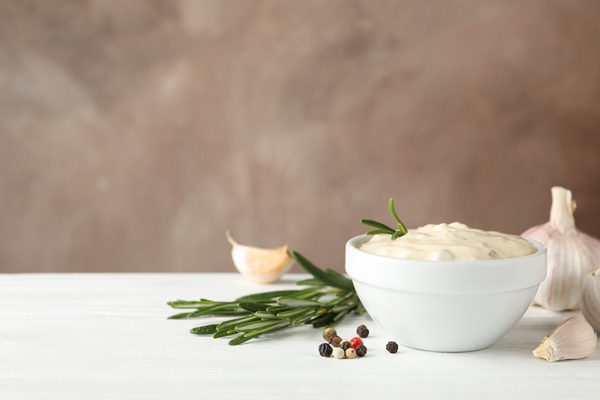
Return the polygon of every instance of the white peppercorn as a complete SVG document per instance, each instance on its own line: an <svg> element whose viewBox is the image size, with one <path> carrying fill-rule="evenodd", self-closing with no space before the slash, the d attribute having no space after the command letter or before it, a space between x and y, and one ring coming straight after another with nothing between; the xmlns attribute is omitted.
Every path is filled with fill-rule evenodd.
<svg viewBox="0 0 600 400"><path fill-rule="evenodd" d="M339 347L335 347L337 348L333 348L332 354L336 359L340 359L344 358L345 354L344 350Z"/></svg>

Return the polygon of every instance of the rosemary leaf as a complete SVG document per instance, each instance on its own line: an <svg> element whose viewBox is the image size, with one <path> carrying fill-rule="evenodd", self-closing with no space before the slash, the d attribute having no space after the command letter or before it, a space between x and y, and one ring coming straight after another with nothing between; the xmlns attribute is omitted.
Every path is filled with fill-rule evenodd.
<svg viewBox="0 0 600 400"><path fill-rule="evenodd" d="M256 316L252 314L249 316L247 316L228 320L221 323L216 327L217 331L228 330L234 328L238 325L249 322L259 321L261 319L257 317Z"/></svg>
<svg viewBox="0 0 600 400"><path fill-rule="evenodd" d="M329 268L328 267L325 271L325 272L333 277L338 278L348 279L345 276L336 271Z"/></svg>
<svg viewBox="0 0 600 400"><path fill-rule="evenodd" d="M389 198L388 207L389 212L392 216L396 222L398 230L396 230L382 223L375 221L366 219L362 219L360 223L377 228L374 230L369 231L365 234L369 236L383 234L387 234L391 235L391 239L394 240L406 234L408 231L405 225L402 221L398 216L396 212L393 198Z"/></svg>
<svg viewBox="0 0 600 400"><path fill-rule="evenodd" d="M346 311L342 311L336 314L334 318L333 317L333 322L340 322L345 316L348 312L348 310L344 310Z"/></svg>
<svg viewBox="0 0 600 400"><path fill-rule="evenodd" d="M229 341L228 344L231 346L233 346L241 344L250 340L254 338L252 337L245 337L243 333L235 338Z"/></svg>
<svg viewBox="0 0 600 400"><path fill-rule="evenodd" d="M349 292L347 293L346 293L341 296L335 298L331 300L324 305L328 306L334 306L343 302L355 296L355 292Z"/></svg>
<svg viewBox="0 0 600 400"><path fill-rule="evenodd" d="M335 314L331 312L328 313L323 315L312 320L311 322L314 328L318 328L326 326L332 321L335 316Z"/></svg>
<svg viewBox="0 0 600 400"><path fill-rule="evenodd" d="M338 305L333 308L332 311L333 312L335 313L343 311L348 311L353 308L354 308L355 305L353 304L347 304L343 305Z"/></svg>
<svg viewBox="0 0 600 400"><path fill-rule="evenodd" d="M273 306L274 307L270 307L266 310L267 312L273 314L271 315L276 315L281 312L284 311L286 311L290 309L289 307Z"/></svg>
<svg viewBox="0 0 600 400"><path fill-rule="evenodd" d="M296 261L304 270L323 282L330 286L352 291L354 290L354 286L351 280L342 276L340 277L335 277L328 274L324 271L320 269L313 264L307 259L299 253L295 251L291 251L292 256Z"/></svg>
<svg viewBox="0 0 600 400"><path fill-rule="evenodd" d="M289 298L281 298L276 301L281 306L291 308L317 307L319 307L323 304L317 301L299 299Z"/></svg>
<svg viewBox="0 0 600 400"><path fill-rule="evenodd" d="M293 326L297 326L303 324L313 318L315 313L315 310L307 310L309 311L305 311L305 313L298 316L296 318L290 319L290 324Z"/></svg>
<svg viewBox="0 0 600 400"><path fill-rule="evenodd" d="M244 337L250 338L254 338L266 333L272 332L279 329L286 327L290 325L289 321L280 321L269 326L249 332L245 333Z"/></svg>
<svg viewBox="0 0 600 400"><path fill-rule="evenodd" d="M274 326L282 324L282 323L289 324L288 320L284 321L278 320L279 321L268 320L264 321L252 322L239 325L236 326L235 329L237 332L246 333L252 332L254 331L268 329Z"/></svg>
<svg viewBox="0 0 600 400"><path fill-rule="evenodd" d="M325 283L315 278L311 278L307 279L296 282L296 285L303 286L311 286L322 287L327 286Z"/></svg>
<svg viewBox="0 0 600 400"><path fill-rule="evenodd" d="M199 301L190 301L180 300L168 302L166 303L173 308L180 309L196 309L206 307L211 307L220 303L221 302L217 302L203 299Z"/></svg>
<svg viewBox="0 0 600 400"><path fill-rule="evenodd" d="M327 313L328 311L328 309L324 307L321 307L316 311L315 316L318 317Z"/></svg>
<svg viewBox="0 0 600 400"><path fill-rule="evenodd" d="M215 339L232 335L238 333L234 328L231 329L218 331L214 333L213 338Z"/></svg>
<svg viewBox="0 0 600 400"><path fill-rule="evenodd" d="M212 307L199 309L196 311L189 314L187 318L190 318L207 315L223 315L242 314L248 312L241 308L235 303L223 303Z"/></svg>
<svg viewBox="0 0 600 400"><path fill-rule="evenodd" d="M240 335L230 341L229 340L229 345L233 346L238 345L257 337L263 334L271 332L289 326L289 321L281 321L280 323L274 324L270 327L260 329Z"/></svg>
<svg viewBox="0 0 600 400"><path fill-rule="evenodd" d="M240 304L239 302L239 307L247 311L251 312L262 311L266 311L268 307L269 307L273 304L265 303L257 303L241 302Z"/></svg>
<svg viewBox="0 0 600 400"><path fill-rule="evenodd" d="M394 202L393 198L390 198L388 205L389 213L393 216L397 223L398 229L401 233L400 237L408 232L406 227L402 221L400 219L395 211Z"/></svg>
<svg viewBox="0 0 600 400"><path fill-rule="evenodd" d="M253 315L264 320L265 319L270 319L275 320L279 318L274 314L270 313L266 311L265 312L261 311L258 311L253 314Z"/></svg>
<svg viewBox="0 0 600 400"><path fill-rule="evenodd" d="M305 289L295 294L288 296L285 297L287 298L302 299L309 299L317 297L321 297L324 291L323 288L319 287L317 288L311 288Z"/></svg>
<svg viewBox="0 0 600 400"><path fill-rule="evenodd" d="M193 313L191 312L184 312L186 313L181 313L173 315L167 318L168 319L183 319L188 318L189 315Z"/></svg>
<svg viewBox="0 0 600 400"><path fill-rule="evenodd" d="M240 324L235 326L235 331L245 333L261 329L267 328L276 324L281 323L281 320L262 320L260 321L252 322Z"/></svg>
<svg viewBox="0 0 600 400"><path fill-rule="evenodd" d="M317 311L314 309L298 308L300 309L294 309L287 311L282 312L277 314L277 318L284 319L292 319L307 314L307 312L311 314L313 314Z"/></svg>
<svg viewBox="0 0 600 400"><path fill-rule="evenodd" d="M190 331L191 334L202 335L211 334L211 335L216 333L217 331L217 324L209 324L211 325L207 325L193 328Z"/></svg>
<svg viewBox="0 0 600 400"><path fill-rule="evenodd" d="M239 298L235 300L235 302L242 303L247 302L251 302L256 303L275 299L279 297L291 295L300 291L301 290L281 290L279 291L273 291L247 295Z"/></svg>
<svg viewBox="0 0 600 400"><path fill-rule="evenodd" d="M395 231L394 229L382 223L373 220L365 219L361 219L360 221L362 224L377 228L377 230L385 231L386 232L391 233Z"/></svg>
<svg viewBox="0 0 600 400"><path fill-rule="evenodd" d="M355 310L353 311L358 314L362 314L366 313L366 310L361 302L359 301Z"/></svg>

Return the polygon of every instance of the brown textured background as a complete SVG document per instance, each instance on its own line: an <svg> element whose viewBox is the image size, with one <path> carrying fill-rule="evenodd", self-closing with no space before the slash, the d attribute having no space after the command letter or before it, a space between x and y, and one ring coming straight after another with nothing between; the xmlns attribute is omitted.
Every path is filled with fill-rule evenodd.
<svg viewBox="0 0 600 400"><path fill-rule="evenodd" d="M0 272L72 271L234 271L224 233L227 228L239 242L268 248L287 243L320 265L342 270L344 241L365 230L357 221L366 217L388 221L386 200L395 196L398 210L409 227L457 220L476 227L516 233L548 220L551 185L570 187L578 203L577 222L581 229L600 237L600 1L584 1L194 1L0 1Z"/></svg>

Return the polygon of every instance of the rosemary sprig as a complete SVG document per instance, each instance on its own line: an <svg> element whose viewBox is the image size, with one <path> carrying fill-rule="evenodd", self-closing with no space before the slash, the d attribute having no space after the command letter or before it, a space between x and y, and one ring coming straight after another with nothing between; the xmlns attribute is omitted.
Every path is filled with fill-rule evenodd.
<svg viewBox="0 0 600 400"><path fill-rule="evenodd" d="M390 213L395 220L397 224L397 230L390 227L382 223L372 220L362 218L360 222L375 229L367 232L366 235L388 234L392 236L391 238L393 241L407 233L407 229L403 222L399 218L395 210L394 201L391 197L388 203L388 209Z"/></svg>
<svg viewBox="0 0 600 400"><path fill-rule="evenodd" d="M265 334L286 328L309 324L316 328L338 324L350 312L362 314L365 310L358 297L351 280L330 269L322 270L299 253L292 250L291 255L304 270L314 277L296 283L307 288L300 289L265 292L243 296L231 302L221 302L202 299L195 301L178 300L166 303L173 308L191 310L186 312L173 315L168 319L181 319L212 315L237 315L236 318L226 320L218 324L212 324L191 328L190 333L200 335L211 335L215 338L237 335L229 341L229 345L238 345Z"/></svg>

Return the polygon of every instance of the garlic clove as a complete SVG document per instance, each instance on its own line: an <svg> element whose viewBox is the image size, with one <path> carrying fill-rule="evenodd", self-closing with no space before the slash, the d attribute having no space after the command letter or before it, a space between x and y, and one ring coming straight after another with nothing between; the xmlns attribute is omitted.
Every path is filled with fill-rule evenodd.
<svg viewBox="0 0 600 400"><path fill-rule="evenodd" d="M241 274L254 282L263 284L276 282L285 273L292 267L294 260L289 254L287 245L273 249L265 249L247 246L238 244L230 235L227 231L226 236L232 247L232 255L233 263Z"/></svg>
<svg viewBox="0 0 600 400"><path fill-rule="evenodd" d="M538 241L544 244L547 249L547 278L540 284L533 303L554 311L560 311L577 309L580 303L585 276L593 270L596 265L600 263L600 240L579 231L576 227L573 213L576 207L571 191L561 187L552 187L552 204L549 222L530 228L521 235Z"/></svg>
<svg viewBox="0 0 600 400"><path fill-rule="evenodd" d="M596 345L596 336L591 326L582 317L574 316L560 323L550 334L545 337L537 348L533 351L533 355L537 357L543 358L551 362L572 359L579 359L587 357L595 351Z"/></svg>
<svg viewBox="0 0 600 400"><path fill-rule="evenodd" d="M581 298L581 310L583 315L587 322L591 325L595 332L600 332L600 266L598 266L591 274L587 275L584 281L582 297Z"/></svg>

